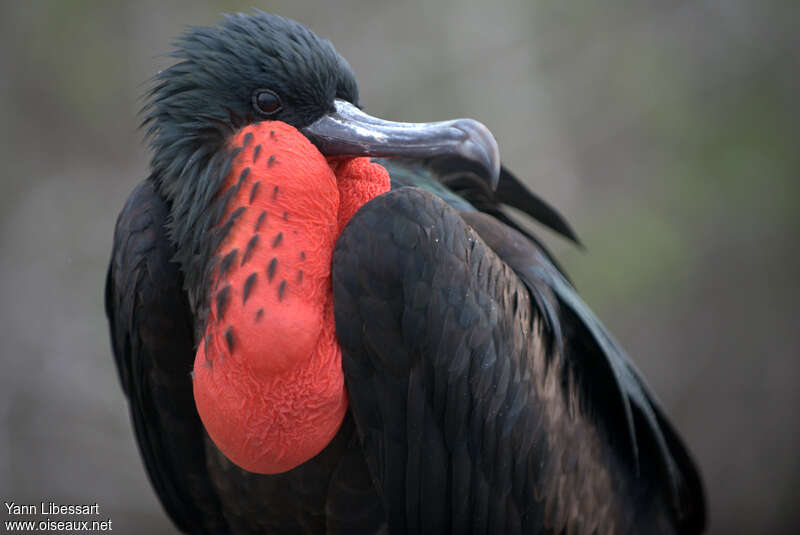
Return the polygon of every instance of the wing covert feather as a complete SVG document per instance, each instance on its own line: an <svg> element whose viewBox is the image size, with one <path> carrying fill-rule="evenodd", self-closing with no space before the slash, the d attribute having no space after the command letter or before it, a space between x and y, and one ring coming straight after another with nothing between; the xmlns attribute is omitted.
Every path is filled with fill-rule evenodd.
<svg viewBox="0 0 800 535"><path fill-rule="evenodd" d="M542 526L555 531L579 528L586 531L617 532L631 521L623 512L627 496L616 461L600 431L579 413L575 385L561 382L560 360L553 357L540 317L532 314L530 293L517 276L450 207L430 193L414 188L402 188L373 199L356 214L340 237L334 254L333 279L337 326L352 412L364 446L367 463L379 484L391 531L402 533L471 532L475 533L530 532ZM563 443L572 445L566 453L558 449Z"/></svg>
<svg viewBox="0 0 800 535"><path fill-rule="evenodd" d="M177 265L171 261L174 251L167 237L164 226L169 208L150 181L144 181L136 187L119 216L115 230L114 245L106 282L105 305L109 322L114 355L123 388L128 398L136 439L150 479L165 509L173 521L182 531L196 533L227 533L227 527L207 473L204 449L204 432L194 405L190 374L194 357L192 321L182 284L183 280Z"/></svg>

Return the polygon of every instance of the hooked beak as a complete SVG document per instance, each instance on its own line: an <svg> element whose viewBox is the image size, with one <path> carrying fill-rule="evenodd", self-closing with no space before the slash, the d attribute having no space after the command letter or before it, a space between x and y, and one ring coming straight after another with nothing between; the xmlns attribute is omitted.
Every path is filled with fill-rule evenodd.
<svg viewBox="0 0 800 535"><path fill-rule="evenodd" d="M363 156L409 158L428 158L440 156L458 156L478 164L487 171L492 191L497 187L500 171L500 161L498 145L488 128L479 122L471 119L460 119L429 123L408 123L387 121L368 115L347 101L335 99L335 111L325 115L301 131L326 156L358 157Z"/></svg>

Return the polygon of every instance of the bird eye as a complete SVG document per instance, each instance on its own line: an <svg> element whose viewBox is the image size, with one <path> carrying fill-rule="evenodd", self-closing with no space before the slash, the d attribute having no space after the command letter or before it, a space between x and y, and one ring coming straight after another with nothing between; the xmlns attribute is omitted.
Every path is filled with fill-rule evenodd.
<svg viewBox="0 0 800 535"><path fill-rule="evenodd" d="M267 115L273 115L281 109L281 104L280 99L276 93L270 90L262 89L254 91L253 98L253 105L256 110L262 114Z"/></svg>

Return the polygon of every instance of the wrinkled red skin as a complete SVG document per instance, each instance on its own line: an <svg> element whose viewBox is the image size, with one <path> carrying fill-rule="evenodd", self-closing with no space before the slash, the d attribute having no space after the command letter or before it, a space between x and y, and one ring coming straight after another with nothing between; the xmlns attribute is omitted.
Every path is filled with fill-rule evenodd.
<svg viewBox="0 0 800 535"><path fill-rule="evenodd" d="M247 173L221 221L240 207L245 207L217 252L221 258L237 248L236 257L222 276L218 267L212 279L211 304L205 335L197 351L194 367L194 395L199 414L213 442L234 463L249 471L267 474L285 472L305 462L324 449L337 432L348 406L341 361L341 352L335 333L330 273L333 248L344 225L365 202L390 189L387 170L365 158L328 160L297 130L282 122L264 122L243 128L231 141L231 147L243 146L246 134L254 135L236 159L220 194L237 185L243 172ZM220 311L220 292L227 292Z"/></svg>

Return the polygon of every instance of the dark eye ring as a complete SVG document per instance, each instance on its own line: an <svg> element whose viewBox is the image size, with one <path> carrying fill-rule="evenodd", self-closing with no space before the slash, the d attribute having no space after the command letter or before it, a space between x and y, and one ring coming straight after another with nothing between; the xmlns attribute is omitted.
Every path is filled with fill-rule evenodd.
<svg viewBox="0 0 800 535"><path fill-rule="evenodd" d="M255 109L262 114L268 116L277 113L282 107L280 99L276 93L267 89L260 89L253 92L252 102Z"/></svg>

